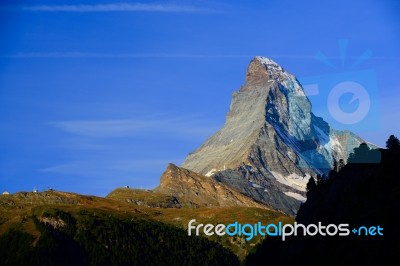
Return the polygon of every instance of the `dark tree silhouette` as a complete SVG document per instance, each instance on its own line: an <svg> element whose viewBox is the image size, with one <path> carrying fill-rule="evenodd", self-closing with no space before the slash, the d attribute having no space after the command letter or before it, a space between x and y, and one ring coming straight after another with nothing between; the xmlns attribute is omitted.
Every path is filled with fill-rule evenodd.
<svg viewBox="0 0 400 266"><path fill-rule="evenodd" d="M376 149L370 149L368 145L365 143L361 143L359 147L355 148L354 149L353 153L350 154L348 159L348 163L356 164L365 163L379 163L381 158L380 151Z"/></svg>
<svg viewBox="0 0 400 266"><path fill-rule="evenodd" d="M316 183L317 187L318 185L322 185L326 180L326 177L322 175L320 175L318 174L316 178L317 179Z"/></svg>
<svg viewBox="0 0 400 266"><path fill-rule="evenodd" d="M394 150L399 151L400 149L400 143L399 139L395 136L394 135L390 135L389 139L386 142L386 146L389 150L393 150L394 152Z"/></svg>
<svg viewBox="0 0 400 266"><path fill-rule="evenodd" d="M400 261L400 243L398 239L400 235L400 228L398 224L400 217L400 178L400 151L394 151L390 149L370 149L367 144L362 144L353 151L349 163L342 167L339 172L331 171L329 178L321 185L317 186L307 193L307 201L301 205L296 217L296 222L306 226L312 224L350 224L349 228L369 227L378 225L384 228L384 236L358 235L351 233L346 237L338 236L324 236L320 235L310 236L290 236L283 241L278 238L268 237L257 247L256 251L248 256L246 260L246 265L295 265L302 261L304 265L319 265L323 264L336 265L392 265L394 261ZM311 178L306 190L313 186ZM335 173L336 177L332 178L331 173ZM379 157L379 161L375 160Z"/></svg>
<svg viewBox="0 0 400 266"><path fill-rule="evenodd" d="M348 159L348 163L360 163L367 160L365 159L368 157L368 153L370 150L370 149L366 143L361 143L359 147L355 148L354 149L353 153L350 154Z"/></svg>
<svg viewBox="0 0 400 266"><path fill-rule="evenodd" d="M342 159L339 160L338 169L338 173L342 168L343 170L343 168L345 165L345 161Z"/></svg>
<svg viewBox="0 0 400 266"><path fill-rule="evenodd" d="M307 189L308 192L313 191L316 187L317 186L315 181L314 177L311 177L308 182L307 185L306 189Z"/></svg>
<svg viewBox="0 0 400 266"><path fill-rule="evenodd" d="M332 170L336 172L338 172L339 168L338 170L338 163L334 158L333 161L333 169Z"/></svg>

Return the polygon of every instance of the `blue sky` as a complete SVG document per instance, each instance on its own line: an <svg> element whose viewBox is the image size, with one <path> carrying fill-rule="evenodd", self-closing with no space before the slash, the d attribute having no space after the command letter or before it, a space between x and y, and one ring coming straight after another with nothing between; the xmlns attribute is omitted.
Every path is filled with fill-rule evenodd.
<svg viewBox="0 0 400 266"><path fill-rule="evenodd" d="M143 188L155 188L169 161L180 165L186 156L223 125L233 92L243 84L247 64L256 55L271 57L302 82L319 85L319 94L310 97L315 112L339 128L349 128L367 140L383 146L389 134L399 135L398 104L400 97L400 5L394 1L162 1L122 2L108 1L1 1L0 8L0 190L12 192L52 187L56 189L104 196L114 188L125 185ZM332 87L339 81L357 80L370 92L371 107L369 113L362 122L349 125L337 123L327 110L327 98ZM358 105L345 94L341 99L344 110L351 112ZM325 55L334 67L317 59L318 52ZM351 67L366 51L370 56L355 67Z"/></svg>

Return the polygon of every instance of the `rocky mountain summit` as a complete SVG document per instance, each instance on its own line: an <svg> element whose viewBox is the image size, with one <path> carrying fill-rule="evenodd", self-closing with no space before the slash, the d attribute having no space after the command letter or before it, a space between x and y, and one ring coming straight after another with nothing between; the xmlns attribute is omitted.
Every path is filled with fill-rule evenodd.
<svg viewBox="0 0 400 266"><path fill-rule="evenodd" d="M305 200L306 185L310 176L326 173L341 159L346 161L350 153L364 141L350 131L339 131L332 128L321 118L314 115L311 111L311 104L298 80L271 59L257 56L249 64L246 75L246 83L237 91L233 93L230 109L224 126L200 147L186 158L182 167L209 177L238 191L257 201L290 214L295 214L301 202Z"/></svg>
<svg viewBox="0 0 400 266"><path fill-rule="evenodd" d="M154 192L174 196L180 201L182 205L192 207L230 207L235 206L256 207L265 208L265 205L259 203L228 186L213 179L186 169L178 167L170 163L168 167L161 177L160 186L155 189Z"/></svg>

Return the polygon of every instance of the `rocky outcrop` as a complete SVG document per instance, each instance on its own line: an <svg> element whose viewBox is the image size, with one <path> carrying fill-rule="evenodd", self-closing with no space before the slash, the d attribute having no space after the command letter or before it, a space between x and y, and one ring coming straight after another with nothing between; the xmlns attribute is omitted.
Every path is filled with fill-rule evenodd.
<svg viewBox="0 0 400 266"><path fill-rule="evenodd" d="M191 207L227 207L236 206L259 207L265 208L266 206L246 196L232 188L211 178L199 174L192 171L169 164L167 169L161 177L159 186L154 190L155 192L173 196L179 199L182 205L185 205Z"/></svg>
<svg viewBox="0 0 400 266"><path fill-rule="evenodd" d="M52 226L52 227L56 229L59 228L65 227L66 225L65 221L58 217L43 217L39 218L39 221L46 225Z"/></svg>
<svg viewBox="0 0 400 266"><path fill-rule="evenodd" d="M117 188L105 197L107 198L124 202L127 202L136 205L149 207L156 208L181 208L182 206L179 199L177 197L155 192L151 190L147 190L126 188Z"/></svg>

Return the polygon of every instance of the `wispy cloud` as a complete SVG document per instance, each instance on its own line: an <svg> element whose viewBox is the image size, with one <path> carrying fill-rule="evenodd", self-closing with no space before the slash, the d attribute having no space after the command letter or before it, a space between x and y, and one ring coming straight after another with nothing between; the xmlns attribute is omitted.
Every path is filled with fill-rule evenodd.
<svg viewBox="0 0 400 266"><path fill-rule="evenodd" d="M187 152L175 152L169 148L175 145L187 145L195 140L205 139L219 128L207 118L203 116L188 115L184 116L175 116L170 113L161 113L126 119L102 120L80 120L49 122L50 125L59 129L67 134L59 142L58 147L71 155L67 162L61 162L42 169L42 172L63 175L73 175L91 178L96 178L96 182L107 179L108 187L121 186L121 182L128 184L135 178L139 178L135 182L146 187L150 187L156 185L154 177L158 178L165 169L169 162L180 164ZM170 144L158 146L159 141L164 138L169 140Z"/></svg>
<svg viewBox="0 0 400 266"><path fill-rule="evenodd" d="M99 4L89 5L85 4L73 5L39 5L25 6L21 9L27 11L44 12L109 12L153 12L176 13L208 13L216 11L211 9L190 5L165 4L147 3L109 3L105 4Z"/></svg>
<svg viewBox="0 0 400 266"><path fill-rule="evenodd" d="M83 160L73 161L66 163L45 168L40 171L63 174L70 174L83 176L100 177L126 173L144 172L153 173L157 173L165 169L170 162L177 164L181 162L183 158L169 158L167 159L163 158L139 159L128 159L107 160L103 159L93 160Z"/></svg>
<svg viewBox="0 0 400 266"><path fill-rule="evenodd" d="M1 57L14 58L47 58L51 59L66 58L96 58L125 59L150 58L195 58L233 58L251 58L251 55L230 54L224 55L189 54L175 53L125 53L121 54L109 53L98 53L76 52L36 52L34 53L19 53L6 55L2 55Z"/></svg>
<svg viewBox="0 0 400 266"><path fill-rule="evenodd" d="M51 166L40 170L43 174L58 175L58 178L67 176L66 182L69 184L74 181L73 176L79 177L79 188L83 190L87 193L94 188L101 190L104 195L108 194L112 189L126 185L130 185L139 188L151 189L157 186L159 178L165 170L170 162L177 164L181 163L183 158L176 159L170 158L150 158L140 159L134 158L130 159L124 158L112 159L100 158L96 160L81 159L75 160L69 162Z"/></svg>
<svg viewBox="0 0 400 266"><path fill-rule="evenodd" d="M256 55L244 54L197 54L175 53L105 53L76 52L22 52L13 54L0 55L0 57L7 58L28 58L60 59L78 59L82 58L87 59L93 58L116 59L127 59L154 58L163 59L161 58L170 59L218 59L225 59L246 58L251 59ZM316 60L315 55L303 55L285 54L287 55L279 54L271 54L267 56L274 59L299 59ZM387 59L387 57L381 56L374 56L374 59ZM356 56L347 56L347 58L352 59L359 58ZM338 59L341 57L331 57L331 59Z"/></svg>
<svg viewBox="0 0 400 266"><path fill-rule="evenodd" d="M210 121L205 118L193 116L168 117L156 116L139 118L129 119L103 120L82 120L66 121L50 122L50 124L66 132L79 136L99 138L110 138L134 136L138 134L149 133L162 133L168 135L176 135L182 137L188 136L192 138L195 137L199 137L203 138L209 135L217 129L216 125L210 127Z"/></svg>

